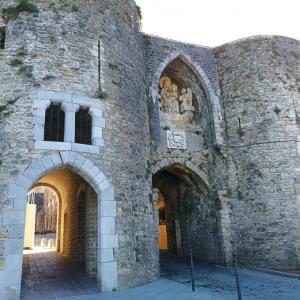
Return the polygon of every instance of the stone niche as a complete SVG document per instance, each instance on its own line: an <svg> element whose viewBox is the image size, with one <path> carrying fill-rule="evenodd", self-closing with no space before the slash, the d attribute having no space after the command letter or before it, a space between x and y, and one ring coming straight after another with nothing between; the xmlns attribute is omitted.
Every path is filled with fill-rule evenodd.
<svg viewBox="0 0 300 300"><path fill-rule="evenodd" d="M208 111L207 100L199 79L185 62L178 58L167 65L162 74L159 81L159 93L158 97L159 101L160 125L161 129L162 141L166 140L166 144L167 148L171 148L188 149L191 144L186 141L194 140L193 144L197 148L201 147L206 139L204 135L208 134L209 115Z"/></svg>
<svg viewBox="0 0 300 300"><path fill-rule="evenodd" d="M160 110L161 124L166 125L174 125L177 127L182 127L187 124L192 124L195 116L195 108L193 105L193 96L191 88L182 88L180 92L178 90L178 85L173 82L168 76L165 75L160 78L159 87L160 85L160 92L159 96L160 102Z"/></svg>

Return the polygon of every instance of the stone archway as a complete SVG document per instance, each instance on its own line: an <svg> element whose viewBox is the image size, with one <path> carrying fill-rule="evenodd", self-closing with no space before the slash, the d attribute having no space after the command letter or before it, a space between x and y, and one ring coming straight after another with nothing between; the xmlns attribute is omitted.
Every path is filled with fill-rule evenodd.
<svg viewBox="0 0 300 300"><path fill-rule="evenodd" d="M190 170L198 177L201 182L203 182L203 186L207 189L210 189L208 179L206 174L194 164L190 161L183 157L179 157L173 158L164 157L159 159L155 162L155 163L152 169L152 174L154 174L161 170L173 165L178 165ZM167 156L167 154L163 152L159 152L160 156Z"/></svg>
<svg viewBox="0 0 300 300"><path fill-rule="evenodd" d="M213 242L215 236L208 234L211 232L210 223L206 217L210 212L211 208L209 196L209 188L201 178L192 170L180 163L176 162L167 165L160 168L153 173L153 187L159 190L157 202L164 211L165 220L159 220L160 236L160 240L162 237L162 228L167 239L167 252L181 256L188 256L190 248L193 248L199 259L202 258L207 261L212 261L215 259L211 255L216 248ZM195 238L191 238L193 235Z"/></svg>
<svg viewBox="0 0 300 300"><path fill-rule="evenodd" d="M33 163L17 178L15 182L9 185L7 197L13 201L13 207L8 211L4 212L4 218L6 225L10 226L11 232L18 232L17 237L10 237L5 243L5 249L8 254L4 271L1 275L10 280L0 280L1 296L5 299L19 299L22 269L23 245L25 214L26 199L28 190L41 178L53 171L63 168L69 168L88 182L97 194L98 202L98 209L97 214L98 218L97 253L97 279L99 287L101 291L110 291L118 286L117 277L117 263L112 252L118 247L118 237L115 233L115 227L116 205L113 188L108 181L105 176L93 162L77 153L70 151L62 151L43 156L41 159Z"/></svg>
<svg viewBox="0 0 300 300"><path fill-rule="evenodd" d="M155 193L159 202L159 195L163 195L164 201L170 204L173 216L170 223L173 223L173 232L168 238L168 244L178 247L174 253L186 255L188 251L189 247L196 249L195 254L196 258L211 263L231 264L231 224L228 218L228 206L226 200L226 195L222 194L222 191L213 191L209 184L208 179L204 172L199 169L189 161L183 158L178 157L176 158L162 158L156 161L152 169L153 179L153 187L160 191ZM170 214L166 208L164 214ZM172 238L173 233L173 242L169 240ZM166 220L167 227L170 226ZM196 240L191 240L193 236ZM198 239L200 242L194 242Z"/></svg>

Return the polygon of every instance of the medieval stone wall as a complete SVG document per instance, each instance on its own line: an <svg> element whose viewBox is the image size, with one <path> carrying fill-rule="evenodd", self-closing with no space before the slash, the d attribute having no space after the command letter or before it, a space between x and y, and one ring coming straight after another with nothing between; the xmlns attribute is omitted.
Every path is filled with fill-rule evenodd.
<svg viewBox="0 0 300 300"><path fill-rule="evenodd" d="M117 262L118 288L134 287L159 277L159 259L157 246L158 230L158 218L156 210L156 197L152 190L152 175L167 169L175 176L200 185L206 189L205 197L200 196L192 189L184 192L182 197L191 199L185 206L194 201L203 221L196 245L205 254L213 247L209 261L230 262L233 238L241 262L246 264L296 266L300 252L299 227L300 166L299 101L300 82L299 71L300 46L298 41L280 37L258 37L232 43L214 49L143 35L139 31L140 22L134 1L92 0L87 3L83 0L61 1L31 0L39 9L39 13L23 13L7 21L4 49L0 50L0 283L5 281L7 287L0 290L0 296L15 299L19 293L15 277L21 278L21 251L23 234L24 204L17 201L21 187L9 194L9 187L32 165L39 166L42 156L55 154L41 163L48 170L49 164L70 166L71 158L78 149L71 153L59 153L55 150L40 150L35 148L34 128L38 121L36 111L41 108L33 105L41 91L54 91L71 100L74 95L92 98L100 103L106 124L103 133L104 144L100 148L100 154L83 152L78 155L76 171L83 169L81 176L89 174L86 179L91 179L89 166L97 166L104 173L95 174L102 180L107 178L114 191L110 190L108 198L117 202L116 219L113 211L101 228L107 231L109 239L102 242L110 245L109 250L97 257L98 264L106 258ZM161 128L158 98L160 77L169 64L168 72L193 89L196 95L203 93L205 99L202 114L198 112L195 121L204 130L187 132L186 148L170 149L167 144L167 128ZM191 245L188 238L197 234L193 230L199 221L193 211L190 223L181 224L186 232L184 242L187 248ZM94 251L95 221L90 220L92 251ZM76 243L66 234L65 251L69 251ZM5 0L0 2L0 10L19 1ZM93 252L90 267L94 268L95 256ZM95 211L95 202L89 207ZM114 272L109 267L109 276ZM95 194L89 197L95 201Z"/></svg>
<svg viewBox="0 0 300 300"><path fill-rule="evenodd" d="M14 183L15 179L28 167L43 156L55 152L34 149L34 117L33 103L37 98L38 90L47 90L97 98L104 95L99 93L99 65L98 60L100 55L100 85L107 95L100 100L107 126L103 132L104 145L100 155L82 153L82 156L95 163L106 176L114 188L117 207L116 235L118 233L118 247L114 254L118 264L118 282L119 288L138 285L158 277L158 260L156 254L156 237L153 218L153 206L149 197L150 188L146 168L149 155L149 136L147 110L145 95L145 74L142 36L138 33L139 25L138 14L133 1L88 1L68 1L68 3L41 1L30 1L39 7L39 14L21 13L16 20L9 21L7 25L5 49L0 51L0 105L1 109L0 136L1 159L0 172L0 208L1 214L13 208L12 199L8 198L8 184ZM16 234L22 236L22 225L19 233L9 232L8 224L1 219L0 272L7 275L16 271L6 264L6 255L11 249ZM15 1L1 1L0 9L7 7ZM18 292L13 290L6 292L13 294ZM98 50L100 40L100 53Z"/></svg>
<svg viewBox="0 0 300 300"><path fill-rule="evenodd" d="M300 207L296 182L300 179L295 169L299 164L299 159L297 151L297 138L299 134L298 116L299 112L299 70L300 46L299 42L292 39L281 37L256 37L235 42L219 47L214 50L217 62L224 109L229 160L228 178L232 203L232 218L231 222L235 232L234 238L240 261L249 264L283 266L296 266L299 261L299 217Z"/></svg>

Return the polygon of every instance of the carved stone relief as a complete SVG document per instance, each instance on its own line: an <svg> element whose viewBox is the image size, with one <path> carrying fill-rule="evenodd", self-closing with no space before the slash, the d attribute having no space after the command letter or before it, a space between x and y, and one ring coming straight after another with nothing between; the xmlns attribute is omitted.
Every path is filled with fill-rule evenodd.
<svg viewBox="0 0 300 300"><path fill-rule="evenodd" d="M176 149L186 149L186 135L184 130L180 129L172 129L167 131L167 148Z"/></svg>
<svg viewBox="0 0 300 300"><path fill-rule="evenodd" d="M192 102L193 97L192 88L182 88L179 94L178 90L178 86L174 83L171 80L168 76L162 76L159 83L161 89L159 94L160 106L160 111L161 123L164 125L174 125L177 127L181 127L187 124L191 124L194 118L195 113L195 109Z"/></svg>

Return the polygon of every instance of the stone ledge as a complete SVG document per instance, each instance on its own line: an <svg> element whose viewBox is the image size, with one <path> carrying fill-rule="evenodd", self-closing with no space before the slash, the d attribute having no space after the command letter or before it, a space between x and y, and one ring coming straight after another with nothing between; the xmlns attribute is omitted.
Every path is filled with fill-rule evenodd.
<svg viewBox="0 0 300 300"><path fill-rule="evenodd" d="M66 151L85 152L85 153L98 154L100 153L100 149L99 146L94 145L90 145L80 144L68 142L62 142L42 141L35 141L35 149L40 150L51 150Z"/></svg>
<svg viewBox="0 0 300 300"><path fill-rule="evenodd" d="M96 108L97 109L101 109L102 105L101 106L100 100L93 98L82 96L75 95L73 94L60 92L45 90L41 90L39 91L38 92L38 100L34 100L36 101L34 103L36 108L43 108L44 102L45 100L52 101L62 101L64 102L77 104L90 107L91 106Z"/></svg>

